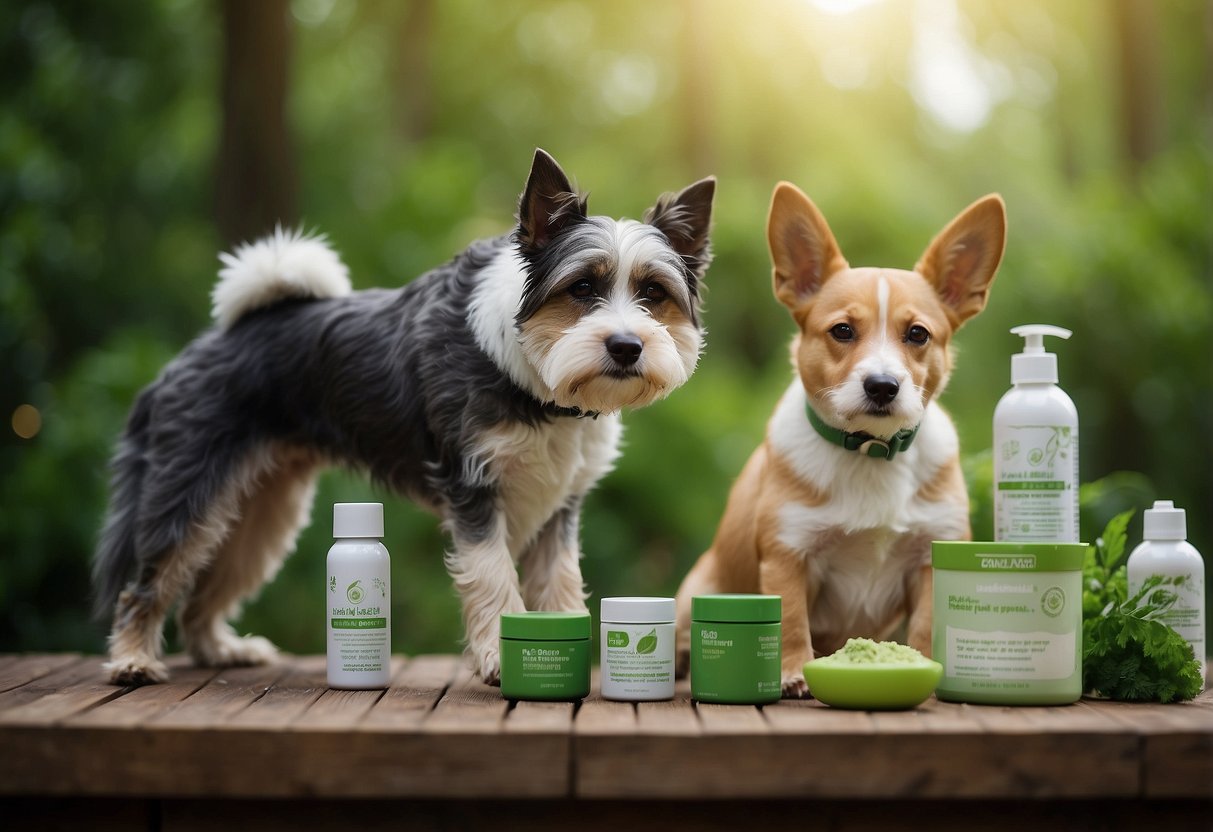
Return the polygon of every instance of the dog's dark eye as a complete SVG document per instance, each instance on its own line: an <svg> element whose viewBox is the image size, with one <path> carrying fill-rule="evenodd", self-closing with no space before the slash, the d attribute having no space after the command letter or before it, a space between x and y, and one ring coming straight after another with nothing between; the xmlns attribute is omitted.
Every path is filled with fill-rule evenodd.
<svg viewBox="0 0 1213 832"><path fill-rule="evenodd" d="M668 297L667 291L659 284L655 282L649 282L644 288L644 299L653 302L660 302L664 300Z"/></svg>
<svg viewBox="0 0 1213 832"><path fill-rule="evenodd" d="M909 327L906 333L905 340L916 345L922 345L927 343L930 338L930 334L925 327L916 324Z"/></svg>
<svg viewBox="0 0 1213 832"><path fill-rule="evenodd" d="M837 341L842 342L847 342L855 340L855 332L849 324L841 323L832 327L829 331L830 335Z"/></svg>
<svg viewBox="0 0 1213 832"><path fill-rule="evenodd" d="M583 299L591 297L594 293L592 282L588 279L583 279L576 282L569 287L569 292L574 298Z"/></svg>

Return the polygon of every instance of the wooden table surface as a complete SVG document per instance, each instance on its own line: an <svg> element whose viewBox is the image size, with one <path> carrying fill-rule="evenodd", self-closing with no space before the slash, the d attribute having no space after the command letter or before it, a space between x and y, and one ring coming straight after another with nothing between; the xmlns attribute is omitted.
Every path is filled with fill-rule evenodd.
<svg viewBox="0 0 1213 832"><path fill-rule="evenodd" d="M167 684L125 689L106 684L97 657L73 655L10 655L0 657L0 796L228 798L543 798L579 801L804 799L1097 799L1213 802L1213 691L1192 702L1166 706L1089 701L1061 707L999 707L942 703L933 699L915 711L878 713L836 710L808 700L757 707L693 704L684 685L673 702L632 704L603 701L596 693L581 703L506 702L497 689L475 681L455 656L395 658L393 681L387 691L336 691L325 687L323 656L293 657L274 667L215 670L191 667L181 656L169 660L173 676Z"/></svg>

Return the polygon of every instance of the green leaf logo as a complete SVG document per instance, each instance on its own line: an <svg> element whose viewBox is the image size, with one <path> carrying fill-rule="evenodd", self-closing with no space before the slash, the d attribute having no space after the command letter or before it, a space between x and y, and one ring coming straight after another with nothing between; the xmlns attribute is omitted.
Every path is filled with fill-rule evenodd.
<svg viewBox="0 0 1213 832"><path fill-rule="evenodd" d="M1057 617L1064 610L1066 603L1065 592L1059 587L1055 586L1047 589L1041 598L1041 607L1044 613L1050 617Z"/></svg>
<svg viewBox="0 0 1213 832"><path fill-rule="evenodd" d="M636 649L637 654L650 654L656 651L657 645L657 638L655 629L643 637L637 642Z"/></svg>
<svg viewBox="0 0 1213 832"><path fill-rule="evenodd" d="M359 604L365 596L365 591L360 585L360 581L356 580L347 587L346 594L347 598L351 604Z"/></svg>

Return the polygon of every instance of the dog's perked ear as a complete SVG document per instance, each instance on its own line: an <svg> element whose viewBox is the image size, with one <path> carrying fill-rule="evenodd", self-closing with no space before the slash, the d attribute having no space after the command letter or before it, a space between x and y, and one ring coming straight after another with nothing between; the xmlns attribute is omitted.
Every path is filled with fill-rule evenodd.
<svg viewBox="0 0 1213 832"><path fill-rule="evenodd" d="M989 288L994 278L1004 251L1006 235L1006 215L1004 202L998 194L990 194L976 201L962 212L935 237L915 267L934 287L942 300L954 328L980 312L986 304Z"/></svg>
<svg viewBox="0 0 1213 832"><path fill-rule="evenodd" d="M568 226L584 220L587 215L587 200L577 194L569 179L555 159L542 149L537 148L530 173L519 203L517 239L523 254L538 252Z"/></svg>
<svg viewBox="0 0 1213 832"><path fill-rule="evenodd" d="M796 185L781 181L773 192L767 226L768 242L773 264L774 293L779 301L793 311L818 291L831 275L849 266L823 216L811 200Z"/></svg>
<svg viewBox="0 0 1213 832"><path fill-rule="evenodd" d="M646 211L643 218L645 223L654 226L664 234L673 249L682 257L685 264L697 278L701 278L711 261L709 232L716 181L715 177L708 177L692 184L676 194L666 194L659 198L654 206Z"/></svg>

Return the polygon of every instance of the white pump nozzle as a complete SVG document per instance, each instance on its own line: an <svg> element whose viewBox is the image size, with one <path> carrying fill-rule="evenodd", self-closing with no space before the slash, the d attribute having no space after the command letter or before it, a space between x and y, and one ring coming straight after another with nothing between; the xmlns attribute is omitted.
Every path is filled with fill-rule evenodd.
<svg viewBox="0 0 1213 832"><path fill-rule="evenodd" d="M1045 335L1068 339L1073 334L1070 330L1055 326L1040 324L1031 324L1014 327L1010 331L1014 334L1025 338L1025 345L1023 351L1012 356L1012 383L1054 383L1058 381L1056 356L1045 351L1043 340Z"/></svg>
<svg viewBox="0 0 1213 832"><path fill-rule="evenodd" d="M1144 511L1143 536L1145 540L1186 540L1186 512L1181 508L1176 508L1172 500L1156 500L1152 508Z"/></svg>

